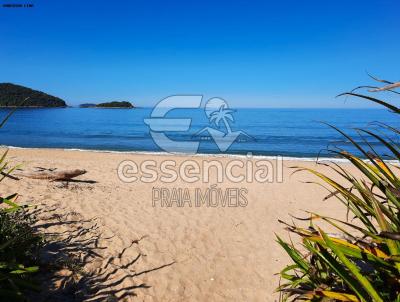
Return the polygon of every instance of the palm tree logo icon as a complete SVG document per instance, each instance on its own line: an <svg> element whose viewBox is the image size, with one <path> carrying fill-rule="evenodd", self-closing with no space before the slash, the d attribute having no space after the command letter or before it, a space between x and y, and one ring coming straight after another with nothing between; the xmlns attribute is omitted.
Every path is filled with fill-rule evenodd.
<svg viewBox="0 0 400 302"><path fill-rule="evenodd" d="M219 110L215 111L210 114L209 119L210 123L214 123L218 127L222 121L224 125L227 130L228 133L231 133L232 131L229 123L228 120L234 122L234 118L233 118L232 114L235 110L225 109L227 104L222 104Z"/></svg>
<svg viewBox="0 0 400 302"><path fill-rule="evenodd" d="M224 152L229 149L232 144L241 136L248 140L253 138L243 131L232 131L230 123L234 123L233 112L234 114L235 110L230 109L226 101L222 99L218 98L212 98L206 103L205 108L205 112L211 125L215 124L218 129L210 127L206 127L197 132L195 135L204 138L204 134L207 133L209 134L217 145L220 151ZM226 132L219 130L225 128Z"/></svg>

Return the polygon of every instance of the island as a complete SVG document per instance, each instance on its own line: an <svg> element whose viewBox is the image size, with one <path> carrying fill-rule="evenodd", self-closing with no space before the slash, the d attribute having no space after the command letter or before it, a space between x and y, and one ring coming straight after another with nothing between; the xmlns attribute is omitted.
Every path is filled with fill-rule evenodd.
<svg viewBox="0 0 400 302"><path fill-rule="evenodd" d="M97 104L93 103L82 103L84 104L80 104L79 107L82 108L93 108L97 106Z"/></svg>
<svg viewBox="0 0 400 302"><path fill-rule="evenodd" d="M96 108L125 108L129 109L134 107L130 102L124 101L112 101L114 102L109 102L101 103L96 105Z"/></svg>
<svg viewBox="0 0 400 302"><path fill-rule="evenodd" d="M79 105L79 108L103 108L108 109L106 108L117 109L130 109L135 107L129 102L125 101L113 101L111 102L106 102L97 104L95 103L83 103Z"/></svg>
<svg viewBox="0 0 400 302"><path fill-rule="evenodd" d="M52 107L50 108L59 107L68 107L65 101L57 97L47 94L43 92L19 85L14 84L10 83L0 83L0 107L35 107L39 108L44 107Z"/></svg>

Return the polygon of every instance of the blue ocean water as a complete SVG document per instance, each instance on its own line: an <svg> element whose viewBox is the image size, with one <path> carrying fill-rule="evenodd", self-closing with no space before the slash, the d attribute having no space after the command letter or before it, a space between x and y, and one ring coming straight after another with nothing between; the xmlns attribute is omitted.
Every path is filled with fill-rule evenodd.
<svg viewBox="0 0 400 302"><path fill-rule="evenodd" d="M350 134L358 142L365 146L363 139L357 136L353 128L377 127L369 123L376 121L384 122L399 129L400 124L400 117L383 109L263 109L241 108L232 113L233 122L229 120L232 131L244 131L252 138L234 142L227 151L222 152L211 138L201 140L198 153L214 153L246 154L250 152L255 155L278 155L294 157L301 157L332 156L325 151L329 147L339 146L352 150L351 145L337 132L321 122L325 122L334 125ZM0 131L0 145L27 147L64 148L121 151L144 151L155 152L162 151L152 139L148 125L144 123L144 119L149 118L151 114L152 108L138 108L130 110L125 109L65 108L45 109L18 109ZM185 152L185 148L180 148L179 142L184 141L199 140L193 135L206 126L217 128L216 124L211 124L203 109L191 109L187 110L172 110L167 116L173 118L181 117L193 119L190 129L185 132L166 132L167 137L176 141L177 152ZM366 139L380 152L385 152L382 146L371 138ZM9 110L0 108L0 118L5 116ZM221 122L219 130L226 133L226 129Z"/></svg>

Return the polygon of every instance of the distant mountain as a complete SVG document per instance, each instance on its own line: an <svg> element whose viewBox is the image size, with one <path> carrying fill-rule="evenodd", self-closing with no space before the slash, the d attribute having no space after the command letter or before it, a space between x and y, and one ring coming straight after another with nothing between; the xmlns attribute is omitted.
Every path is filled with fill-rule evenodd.
<svg viewBox="0 0 400 302"><path fill-rule="evenodd" d="M82 108L93 108L97 106L97 104L91 103L82 103L84 104L80 104L79 107Z"/></svg>
<svg viewBox="0 0 400 302"><path fill-rule="evenodd" d="M96 105L96 108L134 108L134 106L129 102L123 101L119 102L117 101L113 101L115 102L111 102L101 103Z"/></svg>
<svg viewBox="0 0 400 302"><path fill-rule="evenodd" d="M14 107L18 106L27 107L65 107L67 106L64 100L54 96L46 94L46 93L28 88L23 86L17 85L10 83L0 83L0 107ZM23 103L24 100L29 97L29 99Z"/></svg>

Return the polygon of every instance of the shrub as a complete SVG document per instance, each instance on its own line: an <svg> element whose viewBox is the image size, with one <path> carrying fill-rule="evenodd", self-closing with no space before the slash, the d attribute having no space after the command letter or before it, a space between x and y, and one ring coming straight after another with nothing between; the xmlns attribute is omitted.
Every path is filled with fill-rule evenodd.
<svg viewBox="0 0 400 302"><path fill-rule="evenodd" d="M25 300L22 290L29 289L38 290L37 286L29 279L30 275L37 272L39 268L36 264L38 261L37 257L39 248L41 243L41 237L32 230L32 217L24 208L16 203L17 193L6 197L0 197L0 293L0 301L8 301ZM0 159L0 182L4 180L17 167L7 168L9 163L5 161L7 153L7 150ZM5 121L11 116L12 112L0 124L0 126L4 125Z"/></svg>
<svg viewBox="0 0 400 302"><path fill-rule="evenodd" d="M5 211L0 211L0 242L3 243L8 242L0 251L0 258L2 261L22 263L29 265L37 262L38 252L42 239L39 235L35 233L32 227L33 221L31 215L24 210L20 208L17 211L9 213Z"/></svg>
<svg viewBox="0 0 400 302"><path fill-rule="evenodd" d="M383 123L377 123L379 130L356 129L362 140L365 144L361 145L344 132L332 126L337 131L363 155L358 156L337 148L330 150L333 154L346 159L361 173L363 177L356 177L347 170L333 162L327 164L338 177L331 178L313 169L294 167L299 171L307 171L320 179L323 185L329 192L328 198L337 198L347 209L349 218L344 220L308 212L310 216L304 219L309 222L309 227L300 227L294 224L285 224L287 230L300 236L302 240L302 248L277 237L278 242L292 259L293 264L287 266L279 273L284 282L277 290L281 292L281 301L305 300L310 301L400 301L400 180L399 175L400 145L391 137L399 135L399 130ZM355 93L354 91L342 95L355 96L377 103L389 109L395 114L400 114L400 109L389 103L368 95ZM369 86L358 87L357 89L368 88L371 93L383 91L397 93L394 89L400 86L400 83L393 83L373 78L388 85L381 88ZM337 234L329 234L315 224L321 220L337 230ZM370 142L371 138L386 148L385 154L378 154Z"/></svg>

